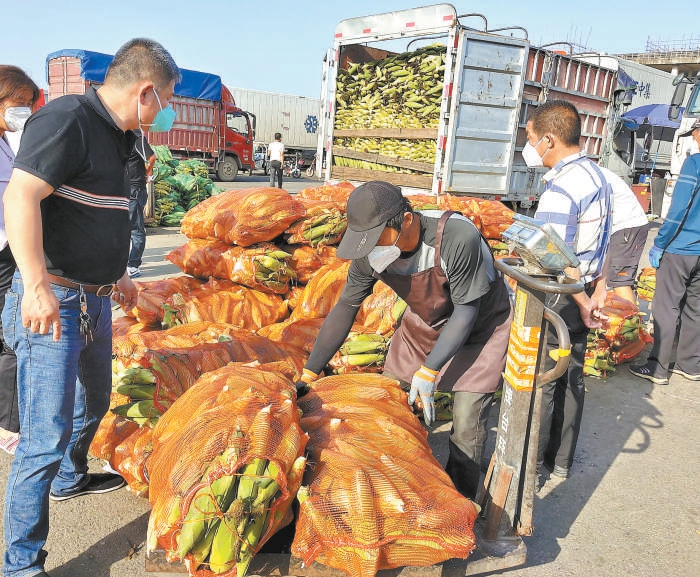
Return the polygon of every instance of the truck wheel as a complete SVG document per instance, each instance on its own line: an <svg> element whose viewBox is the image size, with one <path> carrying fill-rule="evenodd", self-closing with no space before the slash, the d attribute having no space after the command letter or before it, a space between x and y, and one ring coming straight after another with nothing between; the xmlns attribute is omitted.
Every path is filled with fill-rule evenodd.
<svg viewBox="0 0 700 577"><path fill-rule="evenodd" d="M235 159L230 156L226 156L223 161L220 161L217 168L217 175L220 181L225 182L230 182L235 181L238 171L238 165Z"/></svg>

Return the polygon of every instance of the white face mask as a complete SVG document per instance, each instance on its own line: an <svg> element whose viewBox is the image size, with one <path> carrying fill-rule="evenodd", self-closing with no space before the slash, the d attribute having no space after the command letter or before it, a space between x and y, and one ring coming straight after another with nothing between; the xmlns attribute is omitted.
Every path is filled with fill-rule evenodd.
<svg viewBox="0 0 700 577"><path fill-rule="evenodd" d="M542 141L542 137L533 147L528 140L522 151L522 155L525 162L528 167L532 168L536 168L543 167L543 159L536 150L536 146Z"/></svg>
<svg viewBox="0 0 700 577"><path fill-rule="evenodd" d="M370 265L377 273L381 274L390 265L400 257L402 251L396 246L400 237L401 231L392 245L384 246L375 246L369 254L368 259Z"/></svg>
<svg viewBox="0 0 700 577"><path fill-rule="evenodd" d="M4 120L8 131L15 132L23 130L25 123L32 113L30 107L21 107L9 107L4 109Z"/></svg>

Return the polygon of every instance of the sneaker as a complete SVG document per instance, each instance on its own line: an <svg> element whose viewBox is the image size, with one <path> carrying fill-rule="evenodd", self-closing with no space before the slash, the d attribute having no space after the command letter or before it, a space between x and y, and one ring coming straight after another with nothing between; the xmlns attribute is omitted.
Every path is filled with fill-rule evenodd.
<svg viewBox="0 0 700 577"><path fill-rule="evenodd" d="M56 495L50 492L50 499L54 501L64 501L72 498L90 494L98 494L107 493L123 487L126 483L125 479L119 475L108 473L92 473L88 475L89 479L87 484L76 491L68 493L64 495Z"/></svg>
<svg viewBox="0 0 700 577"><path fill-rule="evenodd" d="M14 455L18 444L20 439L20 434L13 432L0 428L0 449L1 449L10 455Z"/></svg>
<svg viewBox="0 0 700 577"><path fill-rule="evenodd" d="M700 381L700 374L694 374L688 373L679 368L675 367L671 369L671 372L678 375L687 380L692 381Z"/></svg>
<svg viewBox="0 0 700 577"><path fill-rule="evenodd" d="M662 375L660 371L654 372L647 364L639 366L629 366L629 372L641 378L648 380L657 385L667 385L669 381L668 377L666 375Z"/></svg>
<svg viewBox="0 0 700 577"><path fill-rule="evenodd" d="M139 267L127 267L127 273L130 278L135 278L140 277L142 273L141 272Z"/></svg>
<svg viewBox="0 0 700 577"><path fill-rule="evenodd" d="M570 469L568 468L555 465L552 469L551 474L554 476L565 479L569 477L570 471Z"/></svg>

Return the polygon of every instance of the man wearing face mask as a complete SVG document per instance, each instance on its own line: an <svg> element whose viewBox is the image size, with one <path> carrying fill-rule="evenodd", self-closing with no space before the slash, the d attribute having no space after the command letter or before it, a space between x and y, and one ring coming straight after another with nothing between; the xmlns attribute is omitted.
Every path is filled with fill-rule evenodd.
<svg viewBox="0 0 700 577"><path fill-rule="evenodd" d="M31 114L31 108L40 96L39 88L21 69L14 66L0 65L0 202L1 202L12 171L15 154L7 135L21 132L27 119ZM16 377L16 357L10 346L5 343L2 322L0 322L0 448L10 454L14 454L19 438L19 422ZM0 312L4 306L5 296L12 282L16 264L7 240L4 213L0 205Z"/></svg>
<svg viewBox="0 0 700 577"><path fill-rule="evenodd" d="M101 420L108 409L111 389L111 297L127 309L136 304L136 287L126 273L130 237L129 192L126 164L134 145L133 129L168 130L175 114L167 104L181 75L170 54L158 42L137 38L120 47L108 68L103 86L84 95L70 95L50 101L27 121L14 169L4 197L5 213L13 216L7 223L7 236L18 267L7 295L2 318L7 340L16 353L21 437L8 479L4 521L6 548L3 575L7 577L45 576L44 563L47 554L43 548L48 532L49 500L62 501L88 494L105 493L123 487L124 481L119 475L88 473L87 451Z"/></svg>
<svg viewBox="0 0 700 577"><path fill-rule="evenodd" d="M338 257L352 259L342 296L323 324L298 386L302 395L306 386L314 381L346 338L363 300L370 295L377 279L384 282L409 304L400 325L392 337L385 364L385 375L399 379L410 390L409 405L420 395L423 404L425 424L430 425L436 416L433 397L436 387L455 391L453 422L449 445L450 451L446 469L457 489L468 498L474 499L478 486L482 453L487 434L486 423L494 393L501 383L512 315L507 287L501 273L497 271L488 245L472 222L458 213L435 211L414 212L399 188L386 182L374 181L359 186L350 196L347 205L348 228L337 250Z"/></svg>
<svg viewBox="0 0 700 577"><path fill-rule="evenodd" d="M670 372L690 381L700 381L700 347L697 340L700 323L700 154L695 153L685 160L673 192L670 208L649 252L649 263L658 270L655 291L652 304L654 330L653 335L654 343L645 364L630 367L630 373L659 385L668 385ZM696 120L690 128L679 136L692 136L696 145L700 145L700 120ZM678 333L674 364L671 369L671 363L677 331Z"/></svg>
<svg viewBox="0 0 700 577"><path fill-rule="evenodd" d="M551 100L537 107L526 123L527 142L521 154L529 167L546 167L550 169L543 177L545 185L534 219L550 224L558 234L572 249L580 261L579 267L566 269L568 275L584 283L585 291L575 295L548 295L545 305L560 315L568 327L571 345L570 359L567 372L558 380L543 387L541 428L538 462L549 468L554 476L568 478L572 465L582 418L585 390L583 378L583 367L589 329L601 327L599 309L602 303L592 297L599 282L605 283L604 266L608 251L612 226L611 201L611 188L600 168L580 151L581 122L577 109L567 101ZM559 349L555 330L550 326L547 345L549 351Z"/></svg>

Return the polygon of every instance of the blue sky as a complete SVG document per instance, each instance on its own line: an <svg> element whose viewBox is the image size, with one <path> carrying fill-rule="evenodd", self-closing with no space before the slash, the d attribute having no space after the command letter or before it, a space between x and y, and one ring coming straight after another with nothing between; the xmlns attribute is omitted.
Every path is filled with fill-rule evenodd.
<svg viewBox="0 0 700 577"><path fill-rule="evenodd" d="M30 74L41 87L46 87L45 61L47 54L62 49L75 48L112 53L129 38L144 36L158 40L171 52L180 67L218 74L231 86L315 97L320 94L322 61L327 48L331 46L336 25L343 19L425 5L433 2L422 0L296 0L255 2L231 0L174 0L155 2L128 0L35 0L24 4L14 3L11 10L3 10L0 63L18 65ZM609 0L561 1L557 3L516 0L452 1L459 14L480 13L486 17L489 28L520 26L527 28L530 41L537 45L567 40L606 53L643 52L649 39L655 42L677 42L700 44L700 26L697 22L697 2L678 0L672 4L674 13L670 16L666 5L657 1L617 2ZM482 28L483 20L470 17L469 25Z"/></svg>

